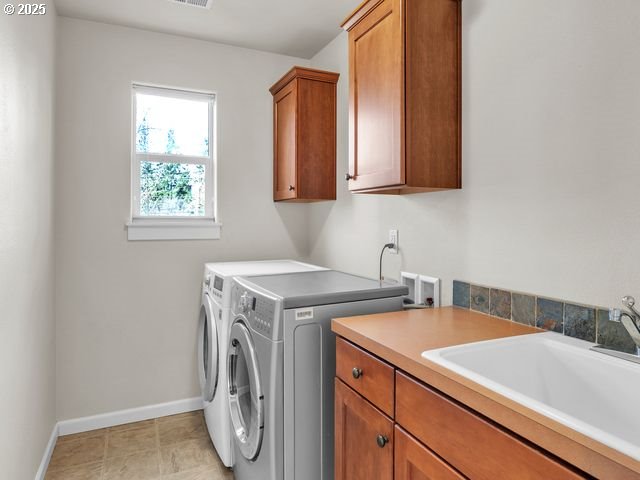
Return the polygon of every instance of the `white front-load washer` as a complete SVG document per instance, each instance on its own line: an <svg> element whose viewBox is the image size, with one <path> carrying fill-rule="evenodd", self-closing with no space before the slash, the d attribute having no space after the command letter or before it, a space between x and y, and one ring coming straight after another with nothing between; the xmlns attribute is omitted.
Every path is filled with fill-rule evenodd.
<svg viewBox="0 0 640 480"><path fill-rule="evenodd" d="M209 434L221 460L228 467L233 467L233 444L228 400L227 377L227 353L230 327L232 321L230 310L232 279L236 276L267 275L321 270L325 268L290 260L267 260L260 261L207 263L204 269L198 331L198 372L201 388L205 418Z"/></svg>

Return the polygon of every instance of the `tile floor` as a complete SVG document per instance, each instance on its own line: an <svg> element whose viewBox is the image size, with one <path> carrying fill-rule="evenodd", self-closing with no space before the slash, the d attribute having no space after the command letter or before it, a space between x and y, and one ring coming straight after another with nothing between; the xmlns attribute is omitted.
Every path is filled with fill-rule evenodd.
<svg viewBox="0 0 640 480"><path fill-rule="evenodd" d="M52 456L46 476L47 480L233 480L233 475L220 461L208 436L202 411L198 411L98 430L59 437Z"/></svg>

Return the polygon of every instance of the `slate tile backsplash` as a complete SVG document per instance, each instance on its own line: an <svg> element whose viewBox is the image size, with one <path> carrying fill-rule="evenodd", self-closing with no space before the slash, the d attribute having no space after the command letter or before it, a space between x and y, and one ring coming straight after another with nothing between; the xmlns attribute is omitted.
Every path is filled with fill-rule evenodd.
<svg viewBox="0 0 640 480"><path fill-rule="evenodd" d="M564 305L562 302L546 298L537 297L537 303L536 326L543 329L563 333L563 327Z"/></svg>
<svg viewBox="0 0 640 480"><path fill-rule="evenodd" d="M536 300L535 296L518 293L513 292L512 295L512 320L519 323L530 326L535 326L536 322Z"/></svg>
<svg viewBox="0 0 640 480"><path fill-rule="evenodd" d="M470 306L471 310L477 311L482 313L489 314L490 310L489 302L490 302L490 288L474 285L470 285Z"/></svg>
<svg viewBox="0 0 640 480"><path fill-rule="evenodd" d="M568 303L565 304L564 323L564 333L569 336L592 342L596 342L596 310L592 307L587 307Z"/></svg>
<svg viewBox="0 0 640 480"><path fill-rule="evenodd" d="M629 353L636 353L635 345L621 323L609 321L609 310L592 306L581 305L570 302L500 289L454 280L453 285L453 304L458 307L469 309L519 323L561 333L573 337L600 344L608 348Z"/></svg>
<svg viewBox="0 0 640 480"><path fill-rule="evenodd" d="M498 289L490 289L490 314L504 319L511 319L512 311L512 299L511 292Z"/></svg>
<svg viewBox="0 0 640 480"><path fill-rule="evenodd" d="M470 307L470 284L465 282L455 281L453 283L453 304L456 306L469 309Z"/></svg>

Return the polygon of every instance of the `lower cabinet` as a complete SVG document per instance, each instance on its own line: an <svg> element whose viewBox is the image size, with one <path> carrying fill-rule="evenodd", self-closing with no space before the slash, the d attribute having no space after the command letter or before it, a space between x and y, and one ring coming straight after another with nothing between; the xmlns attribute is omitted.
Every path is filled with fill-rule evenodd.
<svg viewBox="0 0 640 480"><path fill-rule="evenodd" d="M398 426L396 426L394 439L395 445L395 480L464 480L462 476L432 452Z"/></svg>
<svg viewBox="0 0 640 480"><path fill-rule="evenodd" d="M539 449L523 441L504 429L484 419L474 412L403 373L396 371L396 402L395 421L469 478L487 480L493 480L497 478L525 480L548 479L571 479L576 480L584 477L567 467Z"/></svg>
<svg viewBox="0 0 640 480"><path fill-rule="evenodd" d="M382 412L336 377L335 384L335 480L461 480L465 478L422 444L407 433Z"/></svg>
<svg viewBox="0 0 640 480"><path fill-rule="evenodd" d="M577 480L591 477L575 469L536 446L524 441L510 431L486 419L472 410L423 383L416 380L384 361L343 339L338 339L337 346L335 390L335 480L492 480L503 479L526 480ZM387 398L380 390L389 390L393 397ZM393 373L394 383L389 382L391 375L390 368Z"/></svg>
<svg viewBox="0 0 640 480"><path fill-rule="evenodd" d="M340 380L336 378L335 383L335 480L391 480L393 476L393 421L372 405Z"/></svg>

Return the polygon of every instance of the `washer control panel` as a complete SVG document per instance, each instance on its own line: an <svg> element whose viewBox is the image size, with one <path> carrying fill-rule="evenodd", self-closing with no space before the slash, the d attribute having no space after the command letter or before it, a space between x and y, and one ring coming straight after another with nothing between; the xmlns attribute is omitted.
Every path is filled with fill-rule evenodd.
<svg viewBox="0 0 640 480"><path fill-rule="evenodd" d="M207 271L204 278L203 283L203 291L205 292L215 299L220 303L222 300L224 282L225 282L224 278L209 271Z"/></svg>
<svg viewBox="0 0 640 480"><path fill-rule="evenodd" d="M220 276L216 275L214 275L212 283L212 293L215 298L220 302L222 301L222 295L224 283L224 278Z"/></svg>
<svg viewBox="0 0 640 480"><path fill-rule="evenodd" d="M235 284L232 289L232 311L234 316L241 315L245 317L251 327L256 331L269 338L273 338L274 317L276 313L277 300L264 296L247 289L240 285Z"/></svg>

